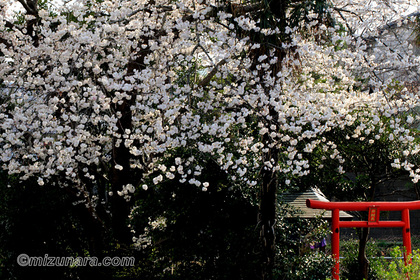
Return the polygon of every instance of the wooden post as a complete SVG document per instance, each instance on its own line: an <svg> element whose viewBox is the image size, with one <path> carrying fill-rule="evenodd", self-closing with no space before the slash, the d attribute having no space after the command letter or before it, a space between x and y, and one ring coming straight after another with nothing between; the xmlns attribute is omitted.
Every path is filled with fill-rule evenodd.
<svg viewBox="0 0 420 280"><path fill-rule="evenodd" d="M410 226L409 209L403 209L401 212L402 216L402 220L404 223L404 225L402 229L403 239L404 255L405 265L411 263L411 259L412 258L408 259L411 255L412 251L411 246L411 239Z"/></svg>
<svg viewBox="0 0 420 280"><path fill-rule="evenodd" d="M332 212L332 252L333 258L335 261L335 263L333 267L332 275L332 279L337 280L339 280L339 236L340 232L339 221L339 209L333 209Z"/></svg>

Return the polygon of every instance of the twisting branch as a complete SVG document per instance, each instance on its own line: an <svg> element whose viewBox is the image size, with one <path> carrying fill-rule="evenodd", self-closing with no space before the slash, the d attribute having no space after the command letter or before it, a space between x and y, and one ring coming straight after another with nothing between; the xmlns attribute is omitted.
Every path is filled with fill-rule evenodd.
<svg viewBox="0 0 420 280"><path fill-rule="evenodd" d="M259 3L252 4L245 6L241 4L236 4L232 3L231 6L234 18L235 17L240 16L245 14L249 12L253 12L262 9L262 5L263 4Z"/></svg>
<svg viewBox="0 0 420 280"><path fill-rule="evenodd" d="M18 1L24 8L27 12L29 14L33 15L37 14L37 1L35 0L26 0L28 1L22 0L18 0Z"/></svg>
<svg viewBox="0 0 420 280"><path fill-rule="evenodd" d="M207 85L217 72L219 67L223 65L227 62L225 59L223 59L217 63L211 71L207 75L204 79L199 82L198 86L203 86Z"/></svg>
<svg viewBox="0 0 420 280"><path fill-rule="evenodd" d="M342 12L350 13L351 14L359 18L361 22L365 22L364 21L360 15L352 11L341 8L335 7L333 7L334 10L338 12L339 12L341 18L342 17L343 17L341 13Z"/></svg>

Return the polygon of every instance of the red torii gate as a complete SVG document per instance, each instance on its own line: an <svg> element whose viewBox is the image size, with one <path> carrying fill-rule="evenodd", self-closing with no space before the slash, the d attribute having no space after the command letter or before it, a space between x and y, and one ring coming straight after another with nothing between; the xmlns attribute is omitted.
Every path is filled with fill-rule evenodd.
<svg viewBox="0 0 420 280"><path fill-rule="evenodd" d="M306 202L307 207L317 209L332 210L332 253L335 263L332 273L332 279L339 280L339 236L340 228L367 227L402 227L403 243L405 250L404 258L407 265L407 256L411 254L412 251L411 246L410 221L409 214L409 210L416 210L420 209L420 201L402 202L329 202L307 199ZM339 216L339 210L348 211L368 211L368 221L340 221ZM379 211L401 211L401 221L379 221Z"/></svg>

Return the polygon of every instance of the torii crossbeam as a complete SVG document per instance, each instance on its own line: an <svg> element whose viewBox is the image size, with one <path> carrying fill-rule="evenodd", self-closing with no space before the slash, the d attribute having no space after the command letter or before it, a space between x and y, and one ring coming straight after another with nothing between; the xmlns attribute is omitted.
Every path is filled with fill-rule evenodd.
<svg viewBox="0 0 420 280"><path fill-rule="evenodd" d="M407 256L411 255L411 240L410 225L409 210L420 210L420 201L398 202L329 202L307 199L306 204L308 208L331 210L332 212L332 253L335 263L332 273L332 279L339 280L339 238L340 228L367 227L402 227L403 245L405 249L404 257L406 265L408 263ZM348 211L368 211L368 221L340 221L339 216L339 210ZM401 221L379 221L379 215L380 211L401 211Z"/></svg>

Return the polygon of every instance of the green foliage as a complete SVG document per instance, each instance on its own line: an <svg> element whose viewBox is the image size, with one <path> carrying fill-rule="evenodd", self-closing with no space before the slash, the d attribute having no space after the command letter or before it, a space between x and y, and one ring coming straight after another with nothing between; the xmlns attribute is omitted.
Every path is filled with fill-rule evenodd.
<svg viewBox="0 0 420 280"><path fill-rule="evenodd" d="M278 266L274 270L274 279L282 279L311 280L320 280L327 279L331 274L331 268L333 261L329 254L322 252L313 252L311 253L307 253L301 256L294 256L292 255L284 259L285 260L281 263L287 266L291 270L285 271L285 269Z"/></svg>
<svg viewBox="0 0 420 280"><path fill-rule="evenodd" d="M360 278L359 268L358 257L359 252L358 247L359 246L358 241L351 239L340 242L340 257L343 257L340 260L340 279L345 280L352 280ZM378 275L378 270L377 268L381 260L378 257L382 256L378 245L374 242L368 242L367 244L366 255L369 260L369 280L382 279Z"/></svg>
<svg viewBox="0 0 420 280"><path fill-rule="evenodd" d="M411 256L412 262L406 265L404 259L402 258L403 254L402 248L397 246L393 248L390 252L391 256L393 260L389 262L384 261L378 264L376 268L380 280L398 280L402 279L419 280L420 278L420 250L414 250Z"/></svg>
<svg viewBox="0 0 420 280"><path fill-rule="evenodd" d="M277 255L276 266L274 270L274 279L301 280L318 280L325 279L331 275L331 269L333 264L333 260L329 252L325 252L325 247L322 249L311 249L309 245L322 241L329 233L329 227L327 221L320 218L312 219L304 219L297 216L298 212L283 204L278 211L278 221L276 229Z"/></svg>

